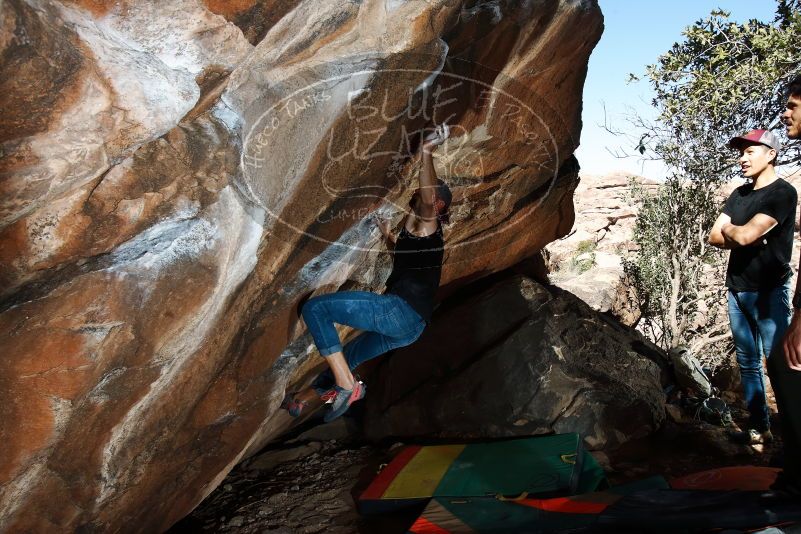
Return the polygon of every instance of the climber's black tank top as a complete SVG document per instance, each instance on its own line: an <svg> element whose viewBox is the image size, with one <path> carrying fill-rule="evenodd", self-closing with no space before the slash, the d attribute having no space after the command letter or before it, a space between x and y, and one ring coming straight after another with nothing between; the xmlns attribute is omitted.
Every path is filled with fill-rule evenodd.
<svg viewBox="0 0 801 534"><path fill-rule="evenodd" d="M434 296L439 286L444 250L444 242L441 224L438 220L437 230L428 236L420 237L411 234L405 227L401 230L395 245L393 261L393 269L386 283L387 287L386 293L396 294L404 299L426 322L430 323L434 302Z"/></svg>

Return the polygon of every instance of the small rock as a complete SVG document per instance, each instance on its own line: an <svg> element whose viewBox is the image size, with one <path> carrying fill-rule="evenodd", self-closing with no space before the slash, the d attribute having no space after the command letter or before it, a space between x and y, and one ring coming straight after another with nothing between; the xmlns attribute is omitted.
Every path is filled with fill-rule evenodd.
<svg viewBox="0 0 801 534"><path fill-rule="evenodd" d="M232 489L232 485L230 484L226 484L223 486L223 490L227 492L230 492Z"/></svg>
<svg viewBox="0 0 801 534"><path fill-rule="evenodd" d="M290 491L299 491L300 489L299 485L294 485L290 487Z"/></svg>
<svg viewBox="0 0 801 534"><path fill-rule="evenodd" d="M668 416L675 422L679 423L683 421L684 417L681 409L678 405L672 404L666 404L665 409Z"/></svg>
<svg viewBox="0 0 801 534"><path fill-rule="evenodd" d="M284 502L286 498L285 494L281 493L280 493L270 496L267 500L267 504L275 506L280 504Z"/></svg>
<svg viewBox="0 0 801 534"><path fill-rule="evenodd" d="M336 442L336 440L346 440L358 434L359 429L355 421L349 418L338 418L330 423L318 425L299 435L294 441L329 441Z"/></svg>
<svg viewBox="0 0 801 534"><path fill-rule="evenodd" d="M271 470L280 464L299 459L315 453L321 449L321 444L318 442L313 442L308 444L288 449L275 450L266 452L254 458L249 462L248 469L253 470ZM282 473L280 470L278 474Z"/></svg>

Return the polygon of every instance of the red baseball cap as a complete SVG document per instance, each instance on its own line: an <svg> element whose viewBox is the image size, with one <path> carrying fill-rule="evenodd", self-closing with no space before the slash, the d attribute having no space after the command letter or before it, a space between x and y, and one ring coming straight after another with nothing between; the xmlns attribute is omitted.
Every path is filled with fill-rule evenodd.
<svg viewBox="0 0 801 534"><path fill-rule="evenodd" d="M769 131L764 129L754 129L742 135L734 137L729 141L728 146L732 148L740 148L742 143L759 143L767 146L777 151L778 152L781 148L781 144L776 135Z"/></svg>

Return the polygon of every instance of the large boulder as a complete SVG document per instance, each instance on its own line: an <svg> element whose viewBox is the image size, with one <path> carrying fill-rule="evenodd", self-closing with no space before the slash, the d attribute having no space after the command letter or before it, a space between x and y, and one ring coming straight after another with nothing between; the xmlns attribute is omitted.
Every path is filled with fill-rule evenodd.
<svg viewBox="0 0 801 534"><path fill-rule="evenodd" d="M381 289L391 263L369 214L378 210L398 224L416 183L419 130L448 121L454 137L436 153L437 172L454 188L453 224L448 227L443 293L454 291L467 281L511 266L568 231L573 222L572 194L577 182L576 146L580 131L581 94L589 54L603 28L595 0L538 0L531 2L479 2L456 0L275 1L9 0L0 3L0 151L0 347L0 531L163 531L198 504L233 466L292 424L277 408L286 388L301 381L321 362L297 318L297 304L310 293L348 288Z"/></svg>
<svg viewBox="0 0 801 534"><path fill-rule="evenodd" d="M514 275L485 286L482 292L453 299L435 312L434 322L414 345L397 350L378 365L370 383L370 393L366 398L367 409L366 432L371 438L422 436L442 438L475 438L516 436L557 432L579 432L591 449L613 448L633 438L644 437L658 428L665 418L663 384L671 380L666 355L636 332L597 312L571 294L555 287L546 287L523 275Z"/></svg>

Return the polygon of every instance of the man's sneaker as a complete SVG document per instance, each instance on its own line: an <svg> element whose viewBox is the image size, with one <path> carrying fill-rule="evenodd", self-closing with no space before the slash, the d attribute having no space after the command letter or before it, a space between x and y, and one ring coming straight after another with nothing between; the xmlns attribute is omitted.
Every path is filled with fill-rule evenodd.
<svg viewBox="0 0 801 534"><path fill-rule="evenodd" d="M329 411L325 414L324 419L326 423L330 422L344 414L353 403L363 398L366 392L366 386L360 381L356 381L352 390L347 390L335 385L336 396L332 403Z"/></svg>
<svg viewBox="0 0 801 534"><path fill-rule="evenodd" d="M747 445L762 444L773 442L773 436L770 430L768 430L761 432L752 428L751 429L729 432L729 439L734 443Z"/></svg>
<svg viewBox="0 0 801 534"><path fill-rule="evenodd" d="M299 417L304 409L309 404L305 401L299 400L295 398L294 393L288 393L283 400L281 404L280 408L288 410L289 415L295 418Z"/></svg>

